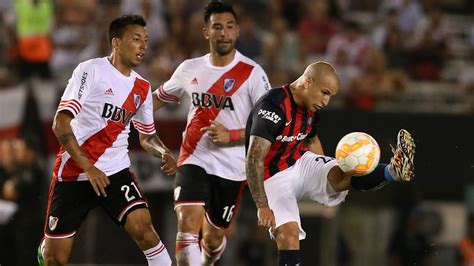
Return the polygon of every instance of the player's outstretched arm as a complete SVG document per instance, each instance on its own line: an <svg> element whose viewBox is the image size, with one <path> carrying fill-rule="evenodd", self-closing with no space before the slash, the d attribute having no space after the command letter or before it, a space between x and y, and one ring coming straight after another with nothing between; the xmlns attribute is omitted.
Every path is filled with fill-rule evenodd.
<svg viewBox="0 0 474 266"><path fill-rule="evenodd" d="M250 137L250 141L246 161L246 174L248 183L252 196L257 208L258 224L265 227L274 229L275 225L275 218L273 212L269 207L264 185L264 159L268 152L271 146L271 142L264 138L252 135Z"/></svg>
<svg viewBox="0 0 474 266"><path fill-rule="evenodd" d="M85 153L81 149L73 132L70 123L74 116L68 111L59 111L55 116L53 123L52 129L61 144L64 148L71 156L74 161L83 169L95 191L98 196L100 195L107 196L105 191L105 187L111 183L107 176L93 165Z"/></svg>
<svg viewBox="0 0 474 266"><path fill-rule="evenodd" d="M177 171L177 166L176 161L170 150L164 145L160 138L156 135L150 135L139 133L140 144L147 152L156 157L161 158L163 164L161 168L167 175L174 175Z"/></svg>
<svg viewBox="0 0 474 266"><path fill-rule="evenodd" d="M152 93L153 107L153 111L156 111L160 109L168 103L166 102L165 102L159 99L157 95L157 93Z"/></svg>

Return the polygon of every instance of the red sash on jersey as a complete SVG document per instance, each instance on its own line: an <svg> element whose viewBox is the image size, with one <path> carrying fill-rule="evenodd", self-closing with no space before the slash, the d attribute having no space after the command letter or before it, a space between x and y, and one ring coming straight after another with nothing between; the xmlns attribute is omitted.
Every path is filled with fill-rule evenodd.
<svg viewBox="0 0 474 266"><path fill-rule="evenodd" d="M210 120L215 120L221 109L213 108L205 108L199 107L191 121L186 128L186 134L182 143L178 160L178 166L180 166L194 151L199 141L205 133L200 130L202 128L210 125ZM209 88L208 93L216 95L217 97L224 96L232 96L249 77L254 67L253 66L240 61L231 69L225 73ZM225 92L224 87L224 79L235 79L235 83L231 91Z"/></svg>
<svg viewBox="0 0 474 266"><path fill-rule="evenodd" d="M111 147L121 132L125 129L126 125L119 122L114 122L110 120L107 123L106 127L96 133L84 142L81 146L81 150L86 154L93 165L105 151L107 148ZM149 84L148 82L137 78L135 81L134 86L121 107L125 109L136 113L137 109L134 101L134 95L136 94L140 95L141 102L138 106L140 106L145 100L148 94ZM73 181L77 180L79 174L83 173L83 169L71 158L65 163L61 176L63 181ZM56 159L53 174L53 178L57 179L60 166L62 162L62 155L66 152L62 146L61 147Z"/></svg>

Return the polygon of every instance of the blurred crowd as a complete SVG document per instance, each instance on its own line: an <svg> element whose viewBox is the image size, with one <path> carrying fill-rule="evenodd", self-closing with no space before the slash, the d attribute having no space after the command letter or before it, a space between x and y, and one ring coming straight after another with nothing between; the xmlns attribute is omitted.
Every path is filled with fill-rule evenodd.
<svg viewBox="0 0 474 266"><path fill-rule="evenodd" d="M386 0L381 1L371 0L358 1L350 0L281 0L277 1L257 0L232 1L237 12L241 31L237 46L238 50L260 63L267 73L273 86L281 85L295 78L309 62L316 60L326 60L335 65L341 77L341 106L372 110L380 103L397 98L404 94L416 94L418 90L426 88L429 99L432 93L457 97L461 100L474 94L474 19L471 1ZM169 78L175 69L184 59L205 54L208 48L201 31L203 25L202 8L208 0L15 0L7 0L0 5L0 29L2 33L0 63L0 86L20 82L29 76L36 74L47 79L52 79L62 88L75 66L83 60L109 54L109 49L106 39L107 26L111 19L125 13L142 14L148 22L149 44L145 63L139 67L138 72L151 81L155 87ZM462 14L445 11L456 9L467 13ZM474 107L468 105L463 111L471 112Z"/></svg>
<svg viewBox="0 0 474 266"><path fill-rule="evenodd" d="M0 139L0 251L0 262L4 265L35 265L35 261L36 249L38 242L42 235L43 218L46 190L47 179L44 172L42 156L37 142L32 138L11 138L9 139Z"/></svg>

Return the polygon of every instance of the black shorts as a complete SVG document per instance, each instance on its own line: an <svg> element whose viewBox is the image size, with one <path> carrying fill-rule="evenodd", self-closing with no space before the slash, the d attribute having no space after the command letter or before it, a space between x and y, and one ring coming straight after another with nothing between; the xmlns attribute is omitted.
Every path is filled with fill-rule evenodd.
<svg viewBox="0 0 474 266"><path fill-rule="evenodd" d="M238 204L243 186L244 181L234 181L225 179L218 176L208 174L202 167L190 164L186 164L179 167L175 180L174 189L174 201L175 207L183 205L203 205L206 212L206 218L211 225L219 229L227 228L229 226Z"/></svg>
<svg viewBox="0 0 474 266"><path fill-rule="evenodd" d="M148 208L148 204L133 175L128 168L110 176L109 175L110 183L106 188L107 197L97 196L92 186L89 181L62 182L52 181L50 188L44 233L48 238L64 238L73 236L76 232L90 210L100 205L106 212L119 226L125 223L127 215L133 210L141 208Z"/></svg>

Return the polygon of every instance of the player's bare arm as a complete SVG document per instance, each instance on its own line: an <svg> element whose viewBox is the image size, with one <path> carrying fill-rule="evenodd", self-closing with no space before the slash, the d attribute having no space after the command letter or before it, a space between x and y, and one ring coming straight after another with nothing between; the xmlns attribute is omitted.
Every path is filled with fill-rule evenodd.
<svg viewBox="0 0 474 266"><path fill-rule="evenodd" d="M222 124L215 120L210 120L210 125L206 127L201 128L201 131L207 132L211 141L215 144L221 146L226 146L243 145L245 138L245 129L240 129L230 130L223 126Z"/></svg>
<svg viewBox="0 0 474 266"><path fill-rule="evenodd" d="M251 135L250 138L249 148L246 160L246 171L248 184L254 201L257 207L258 224L265 227L270 228L273 230L275 226L275 218L271 209L269 208L264 186L264 159L268 152L271 146L271 142L263 138Z"/></svg>
<svg viewBox="0 0 474 266"><path fill-rule="evenodd" d="M177 172L177 168L176 161L170 150L164 145L160 138L156 135L150 135L139 133L140 144L147 152L156 157L161 158L163 164L161 168L167 175L173 175Z"/></svg>
<svg viewBox="0 0 474 266"><path fill-rule="evenodd" d="M268 152L271 146L271 142L263 138L256 136L251 135L250 138L249 148L246 160L246 167L247 179L251 193L257 208L268 207L268 204L266 194L264 188L263 178L264 174L264 159Z"/></svg>
<svg viewBox="0 0 474 266"><path fill-rule="evenodd" d="M308 147L310 151L316 154L323 155L324 155L324 151L320 140L318 136L317 135L310 139L310 140L308 144Z"/></svg>
<svg viewBox="0 0 474 266"><path fill-rule="evenodd" d="M153 111L156 111L160 109L168 103L166 102L165 102L159 99L156 93L152 93L153 107Z"/></svg>
<svg viewBox="0 0 474 266"><path fill-rule="evenodd" d="M94 166L84 152L81 150L79 145L70 125L70 123L73 118L72 114L67 111L63 111L57 113L54 119L52 129L61 144L64 148L71 156L74 161L83 169L95 191L98 196L102 195L102 196L106 197L105 187L109 185L110 181L106 175L101 171Z"/></svg>

